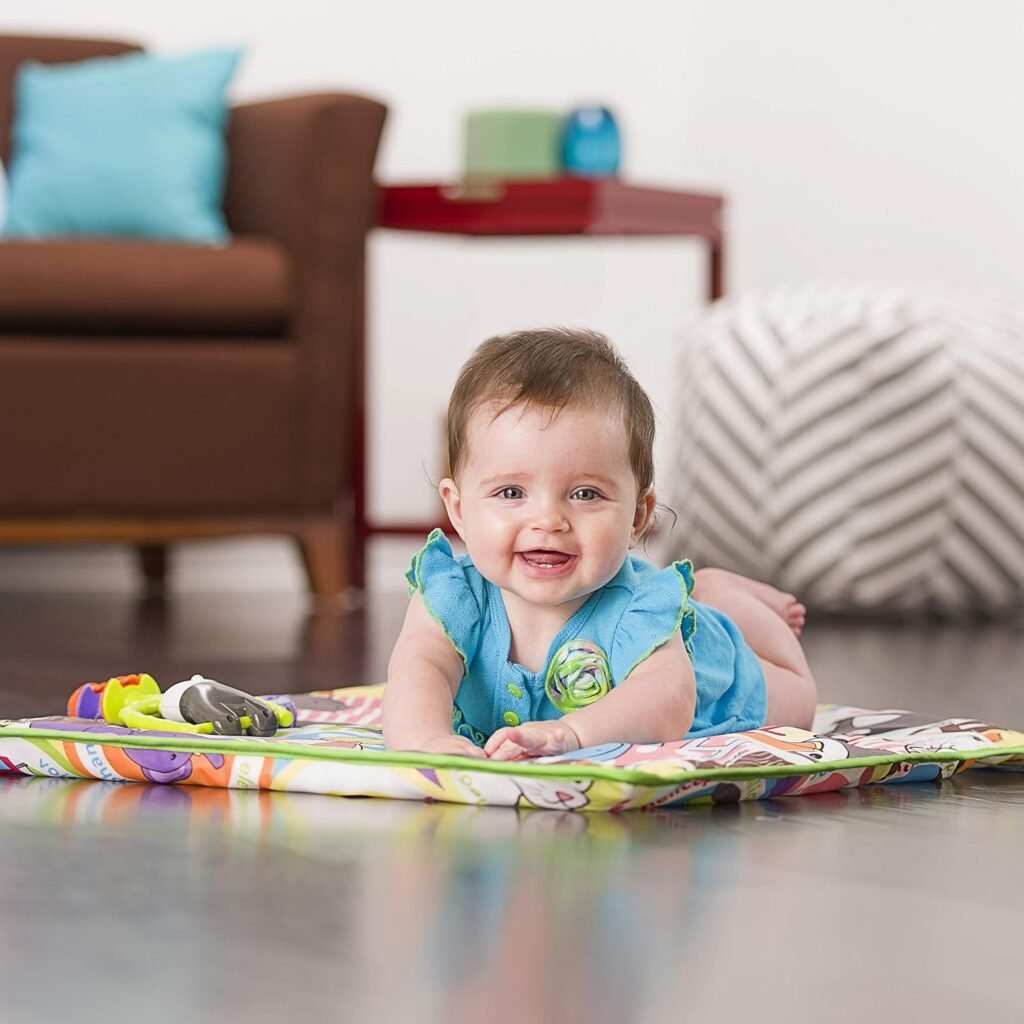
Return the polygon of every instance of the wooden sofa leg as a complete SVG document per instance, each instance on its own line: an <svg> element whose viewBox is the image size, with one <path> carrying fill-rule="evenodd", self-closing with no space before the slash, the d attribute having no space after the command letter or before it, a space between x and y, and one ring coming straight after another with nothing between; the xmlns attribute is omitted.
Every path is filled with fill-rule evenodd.
<svg viewBox="0 0 1024 1024"><path fill-rule="evenodd" d="M332 599L342 594L353 582L350 578L345 532L339 523L333 520L322 520L304 525L296 536L311 591L317 599Z"/></svg>
<svg viewBox="0 0 1024 1024"><path fill-rule="evenodd" d="M147 593L154 594L162 594L165 588L168 569L168 544L140 544L135 547L140 569L142 573Z"/></svg>

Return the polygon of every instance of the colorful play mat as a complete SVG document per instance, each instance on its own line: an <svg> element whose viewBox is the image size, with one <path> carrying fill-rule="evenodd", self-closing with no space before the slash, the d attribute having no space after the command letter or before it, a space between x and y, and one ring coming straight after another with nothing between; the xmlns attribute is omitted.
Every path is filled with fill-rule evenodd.
<svg viewBox="0 0 1024 1024"><path fill-rule="evenodd" d="M130 729L95 720L60 716L0 721L0 772L25 775L314 793L346 797L373 797L587 811L616 811L798 796L858 786L942 780L971 768L1024 768L1024 733L969 719L945 719L899 710L873 710L837 705L819 705L812 730L773 728L663 744L607 744L564 755L517 762L495 762L459 757L385 751L380 728L382 685L292 695L299 723L268 738L200 735Z"/></svg>

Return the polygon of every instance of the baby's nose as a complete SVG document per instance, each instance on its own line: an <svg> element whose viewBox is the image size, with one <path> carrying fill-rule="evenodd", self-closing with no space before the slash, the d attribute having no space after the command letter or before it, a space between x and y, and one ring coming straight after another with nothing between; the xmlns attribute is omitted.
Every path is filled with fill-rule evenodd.
<svg viewBox="0 0 1024 1024"><path fill-rule="evenodd" d="M533 519L534 528L547 532L554 532L563 530L568 527L568 521L564 511L559 503L549 503L536 509Z"/></svg>

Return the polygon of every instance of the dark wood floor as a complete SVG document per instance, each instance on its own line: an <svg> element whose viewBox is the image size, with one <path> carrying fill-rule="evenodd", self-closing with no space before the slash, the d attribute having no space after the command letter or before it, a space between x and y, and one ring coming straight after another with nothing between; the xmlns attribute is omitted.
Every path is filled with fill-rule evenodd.
<svg viewBox="0 0 1024 1024"><path fill-rule="evenodd" d="M1024 998L1021 855L1024 844L1024 774L974 771L946 784L887 787L737 806L618 816L453 807L386 801L26 779L0 779L0 914L6 936L0 961L0 1020L18 1024L59 1019L106 1020L114 1006L144 1010L148 1021L278 1020L290 1011L311 1020L438 1021L654 1021L701 1015L772 1022L808 1015L828 1021L1019 1020ZM300 593L179 591L166 600L145 600L130 589L6 588L0 551L0 716L56 713L78 682L130 671L148 670L165 684L199 671L255 692L286 692L380 680L405 607L403 595L376 593L362 610L312 610ZM812 620L805 637L823 700L976 717L1024 729L1024 634L1019 623L868 623Z"/></svg>

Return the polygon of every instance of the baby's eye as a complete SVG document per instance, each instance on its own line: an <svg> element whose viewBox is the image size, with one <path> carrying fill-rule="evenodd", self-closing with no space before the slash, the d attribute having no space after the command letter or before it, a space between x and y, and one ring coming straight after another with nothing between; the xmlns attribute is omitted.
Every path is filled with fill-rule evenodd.
<svg viewBox="0 0 1024 1024"><path fill-rule="evenodd" d="M508 486L503 488L498 492L498 496L507 500L517 500L523 497L523 492L521 488L514 486Z"/></svg>
<svg viewBox="0 0 1024 1024"><path fill-rule="evenodd" d="M592 501L597 499L601 496L595 489L587 487L577 488L573 493L571 497L585 501Z"/></svg>

